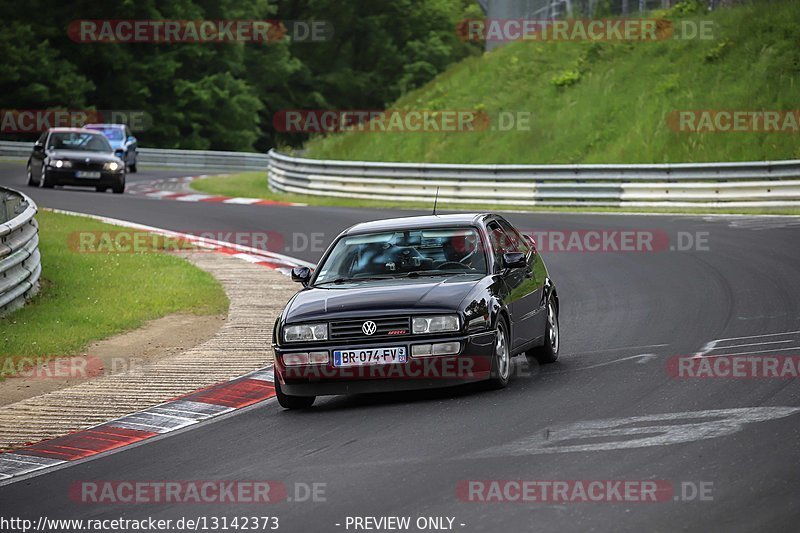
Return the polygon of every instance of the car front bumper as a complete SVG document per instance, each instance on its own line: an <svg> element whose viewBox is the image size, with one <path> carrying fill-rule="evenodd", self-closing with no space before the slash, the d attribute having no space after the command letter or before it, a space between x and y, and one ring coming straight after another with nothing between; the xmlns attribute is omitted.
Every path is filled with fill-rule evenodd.
<svg viewBox="0 0 800 533"><path fill-rule="evenodd" d="M59 168L48 167L46 171L49 180L54 185L91 186L89 187L102 186L110 187L120 183L124 178L124 172L116 171L100 171L100 177L96 178L76 177L76 170Z"/></svg>
<svg viewBox="0 0 800 533"><path fill-rule="evenodd" d="M449 387L486 380L490 377L495 340L495 334L492 330L466 336L429 339L403 339L395 342L389 341L371 344L351 344L295 347L273 346L276 354L274 369L283 393L294 396L311 396L401 391ZM407 362L353 367L334 367L333 362L333 350L356 350L366 348L395 347L406 346ZM439 342L460 342L461 349L458 354L441 356L415 357L411 356L411 345ZM284 366L282 355L310 351L328 351L329 363L320 365Z"/></svg>

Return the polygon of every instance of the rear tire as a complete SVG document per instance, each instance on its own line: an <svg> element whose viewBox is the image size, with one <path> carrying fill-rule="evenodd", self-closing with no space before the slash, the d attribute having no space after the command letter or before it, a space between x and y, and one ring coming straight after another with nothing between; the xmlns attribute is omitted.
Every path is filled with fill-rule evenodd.
<svg viewBox="0 0 800 533"><path fill-rule="evenodd" d="M303 409L310 408L313 404L315 402L316 396L293 396L284 394L281 389L279 379L277 373L273 369L274 377L274 385L279 405L285 409Z"/></svg>
<svg viewBox="0 0 800 533"><path fill-rule="evenodd" d="M503 318L499 317L497 325L495 345L492 360L492 367L489 379L487 385L493 389L502 389L508 384L510 377L511 361L510 348L508 340L508 329Z"/></svg>
<svg viewBox="0 0 800 533"><path fill-rule="evenodd" d="M557 361L560 347L560 331L558 319L558 310L553 298L549 298L547 305L547 310L546 325L543 345L530 350L525 354L530 364L535 361L540 364L549 364Z"/></svg>
<svg viewBox="0 0 800 533"><path fill-rule="evenodd" d="M129 166L129 172L134 173L138 172L137 168L137 164L135 161L133 164Z"/></svg>

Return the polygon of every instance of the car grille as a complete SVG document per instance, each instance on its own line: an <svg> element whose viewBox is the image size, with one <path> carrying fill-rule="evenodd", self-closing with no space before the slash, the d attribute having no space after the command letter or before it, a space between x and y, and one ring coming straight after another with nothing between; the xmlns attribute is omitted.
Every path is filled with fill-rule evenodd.
<svg viewBox="0 0 800 533"><path fill-rule="evenodd" d="M358 319L330 322L330 339L363 339L384 337L397 337L410 334L410 317L387 317ZM370 335L366 335L362 329L363 324L369 321L375 322L376 330L374 334Z"/></svg>
<svg viewBox="0 0 800 533"><path fill-rule="evenodd" d="M94 171L103 171L104 162L100 161L99 162L91 161L87 164L83 158L78 160L72 160L73 165L72 168L73 170Z"/></svg>

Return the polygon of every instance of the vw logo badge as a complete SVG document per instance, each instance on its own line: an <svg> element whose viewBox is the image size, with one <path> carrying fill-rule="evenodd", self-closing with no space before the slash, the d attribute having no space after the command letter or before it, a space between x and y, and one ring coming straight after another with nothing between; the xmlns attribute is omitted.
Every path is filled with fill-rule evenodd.
<svg viewBox="0 0 800 533"><path fill-rule="evenodd" d="M367 321L362 324L362 330L365 335L372 335L376 332L377 328L377 325L372 321Z"/></svg>

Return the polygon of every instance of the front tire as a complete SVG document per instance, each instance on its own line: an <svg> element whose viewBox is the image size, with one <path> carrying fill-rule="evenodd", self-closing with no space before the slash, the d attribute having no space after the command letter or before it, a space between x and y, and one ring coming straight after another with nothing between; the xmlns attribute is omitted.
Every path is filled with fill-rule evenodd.
<svg viewBox="0 0 800 533"><path fill-rule="evenodd" d="M281 389L279 379L277 373L273 369L274 379L274 385L279 405L285 409L303 409L310 408L313 404L317 396L293 396L284 394Z"/></svg>
<svg viewBox="0 0 800 533"><path fill-rule="evenodd" d="M27 186L28 186L32 187L37 185L33 178L32 173L32 167L30 162L29 162L26 167L27 181Z"/></svg>
<svg viewBox="0 0 800 533"><path fill-rule="evenodd" d="M558 317L558 310L553 298L549 298L547 305L547 310L546 325L543 345L536 348L532 349L526 353L529 363L535 361L541 364L548 364L557 361L560 347L560 331Z"/></svg>
<svg viewBox="0 0 800 533"><path fill-rule="evenodd" d="M114 194L123 194L125 189L125 180L123 179L119 182L121 183L115 184L112 188L112 190Z"/></svg>
<svg viewBox="0 0 800 533"><path fill-rule="evenodd" d="M502 389L508 384L510 377L511 360L508 331L506 324L503 318L498 318L494 351L492 362L492 368L488 382L488 386L493 389Z"/></svg>
<svg viewBox="0 0 800 533"><path fill-rule="evenodd" d="M47 175L46 166L43 164L38 184L40 188L45 188L50 189L54 187L52 180L49 180Z"/></svg>

